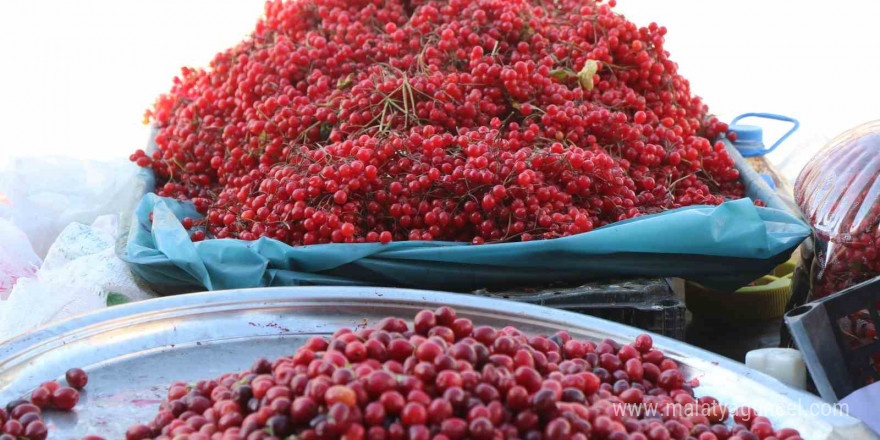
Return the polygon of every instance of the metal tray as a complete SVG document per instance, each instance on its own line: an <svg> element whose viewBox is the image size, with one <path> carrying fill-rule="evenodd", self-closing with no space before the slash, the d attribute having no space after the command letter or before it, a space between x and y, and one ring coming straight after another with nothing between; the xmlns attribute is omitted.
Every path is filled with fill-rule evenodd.
<svg viewBox="0 0 880 440"><path fill-rule="evenodd" d="M25 395L43 381L61 376L70 367L79 366L90 372L89 384L74 413L45 412L54 438L71 438L93 433L112 438L121 438L127 425L151 420L171 380L193 381L247 368L260 355L271 358L290 353L311 335L327 335L340 327L362 327L390 314L410 318L420 309L449 305L476 323L498 326L514 325L531 334L547 334L563 328L579 338L631 341L641 330L591 317L533 305L467 295L390 288L304 287L223 291L175 296L113 307L31 331L0 345L0 403ZM771 378L732 361L666 337L655 336L655 345L682 364L687 376L699 378L701 385L696 392L716 396L726 405L776 409L781 414L768 414L775 424L796 428L809 440L832 439L880 439L862 423L846 415L812 415L809 408L824 404L815 396L789 388Z"/></svg>

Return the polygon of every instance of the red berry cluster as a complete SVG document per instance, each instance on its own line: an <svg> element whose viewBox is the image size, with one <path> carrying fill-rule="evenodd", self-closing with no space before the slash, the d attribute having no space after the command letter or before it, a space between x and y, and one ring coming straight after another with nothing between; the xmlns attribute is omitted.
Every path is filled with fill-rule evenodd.
<svg viewBox="0 0 880 440"><path fill-rule="evenodd" d="M870 230L851 234L846 232L840 233L824 234L814 229L818 243L817 256L819 267L813 270L812 299L818 299L840 291L876 277L880 275L880 229L878 225L880 221L880 199L873 201L874 206L870 211L870 215L874 216ZM862 203L857 202L853 205L857 207Z"/></svg>
<svg viewBox="0 0 880 440"><path fill-rule="evenodd" d="M2 425L0 440L14 440L24 438L31 440L45 440L48 435L48 425L43 419L42 409L55 408L64 411L71 411L79 401L79 395L78 391L84 387L88 381L88 377L84 371L78 368L72 368L65 374L69 387L61 386L57 381L49 381L42 384L32 392L29 400L22 399L10 402L5 409L0 409L0 425Z"/></svg>
<svg viewBox="0 0 880 440"><path fill-rule="evenodd" d="M871 316L871 311L865 308L854 313L838 318L837 323L843 336L843 343L846 344L846 349L855 350L878 341L876 325ZM862 366L854 367L851 374L866 385L880 381L880 353L870 353L870 361L867 366ZM875 306L880 306L880 301Z"/></svg>
<svg viewBox="0 0 880 440"><path fill-rule="evenodd" d="M843 333L847 338L850 348L854 349L871 342L877 339L877 335L876 326L872 318L868 309L864 309L840 319L838 323ZM880 352L874 356L875 367L880 373Z"/></svg>
<svg viewBox="0 0 880 440"><path fill-rule="evenodd" d="M529 337L513 327L476 326L446 306L433 311L419 311L411 327L402 319L386 318L374 328L337 330L331 339L312 337L292 355L271 361L259 358L250 369L191 384L174 382L152 422L128 428L125 440L163 439L216 440L519 440L802 440L794 429L774 429L768 419L745 407L732 412L733 424L725 424L730 412L713 397L694 397L695 381L687 381L676 363L654 348L651 337L643 334L626 346L609 339L598 343L576 340L563 330L549 337Z"/></svg>
<svg viewBox="0 0 880 440"><path fill-rule="evenodd" d="M267 236L293 245L338 242L387 242L401 240L452 240L478 243L552 238L581 233L617 221L693 204L714 204L744 195L738 172L722 144L711 141L728 128L709 114L664 50L665 27L638 27L613 11L614 1L562 0L550 4L539 0L320 0L306 2L271 0L250 38L216 56L208 69L185 68L168 95L161 95L146 117L157 124L156 152L137 151L130 159L156 172L158 195L190 200L205 217L192 239L235 237L248 241Z"/></svg>

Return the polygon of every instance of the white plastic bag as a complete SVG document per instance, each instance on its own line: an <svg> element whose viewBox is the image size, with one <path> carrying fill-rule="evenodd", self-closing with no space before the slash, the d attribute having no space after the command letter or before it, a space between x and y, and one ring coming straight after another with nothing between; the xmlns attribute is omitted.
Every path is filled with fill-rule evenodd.
<svg viewBox="0 0 880 440"><path fill-rule="evenodd" d="M126 263L115 254L117 233L117 216L104 216L97 219L91 227L75 222L66 227L51 247L42 266L35 277L19 279L6 301L0 302L0 340L5 340L23 332L48 323L120 303L148 299L156 295L146 287L140 285Z"/></svg>
<svg viewBox="0 0 880 440"><path fill-rule="evenodd" d="M138 167L126 159L111 161L84 161L67 157L22 157L10 159L0 172L0 190L8 199L8 205L0 205L0 218L7 218L27 235L37 256L44 256L60 232L72 222L91 224L98 216L107 214L120 215L131 212L144 192L143 180L137 178Z"/></svg>
<svg viewBox="0 0 880 440"><path fill-rule="evenodd" d="M873 429L876 432L880 433L880 420L876 417L877 413L877 408L880 403L880 382L876 382L855 391L840 401L840 405L845 405L849 411L849 415L860 419Z"/></svg>
<svg viewBox="0 0 880 440"><path fill-rule="evenodd" d="M42 261L34 252L25 234L9 221L0 218L0 299L5 300L8 296L17 280L21 278L34 276Z"/></svg>

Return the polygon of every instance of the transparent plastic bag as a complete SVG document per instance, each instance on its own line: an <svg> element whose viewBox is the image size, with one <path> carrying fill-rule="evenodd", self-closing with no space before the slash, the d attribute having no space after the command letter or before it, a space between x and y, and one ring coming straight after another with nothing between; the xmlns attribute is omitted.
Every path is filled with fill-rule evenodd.
<svg viewBox="0 0 880 440"><path fill-rule="evenodd" d="M120 303L148 299L156 295L148 288L141 285L140 281L131 271L127 264L116 255L115 248L118 231L118 218L114 215L97 217L91 226L73 222L65 228L51 246L41 267L33 276L19 279L12 289L7 300L0 302L0 341L44 324Z"/></svg>
<svg viewBox="0 0 880 440"><path fill-rule="evenodd" d="M813 236L815 251L811 269L812 289L810 300L821 298L880 275L880 176L880 121L873 121L854 128L836 137L812 159L806 165L798 177L795 187L795 200L814 232Z"/></svg>
<svg viewBox="0 0 880 440"><path fill-rule="evenodd" d="M19 157L12 159L0 169L0 192L5 193L9 202L0 205L0 218L6 218L27 235L35 253L39 256L45 256L58 235L65 227L74 222L90 224L100 215L119 215L122 224L128 225L130 214L145 190L143 180L137 177L138 168L126 159L107 161L93 161L62 157Z"/></svg>
<svg viewBox="0 0 880 440"><path fill-rule="evenodd" d="M5 300L8 296L18 279L22 278L33 277L40 266L41 260L34 252L25 234L9 221L0 218L0 300Z"/></svg>

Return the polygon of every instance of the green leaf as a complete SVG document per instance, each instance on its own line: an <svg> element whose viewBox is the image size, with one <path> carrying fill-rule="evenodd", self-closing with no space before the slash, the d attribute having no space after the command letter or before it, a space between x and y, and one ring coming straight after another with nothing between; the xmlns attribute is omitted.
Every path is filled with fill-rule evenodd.
<svg viewBox="0 0 880 440"><path fill-rule="evenodd" d="M587 60L583 68L579 71L577 75L580 83L583 88L587 91L592 90L594 86L593 79L594 76L598 70L599 66L598 62L594 60Z"/></svg>
<svg viewBox="0 0 880 440"><path fill-rule="evenodd" d="M343 78L340 78L337 82L337 89L341 90L347 88L352 85L353 81L353 74L350 74Z"/></svg>
<svg viewBox="0 0 880 440"><path fill-rule="evenodd" d="M574 72L568 69L557 69L550 72L550 74L556 78L561 81L575 76Z"/></svg>
<svg viewBox="0 0 880 440"><path fill-rule="evenodd" d="M122 294L115 292L109 292L107 296L106 303L108 307L124 304L130 302L130 299L126 296Z"/></svg>
<svg viewBox="0 0 880 440"><path fill-rule="evenodd" d="M322 123L320 127L320 137L325 140L328 139L332 131L332 126L328 123Z"/></svg>

